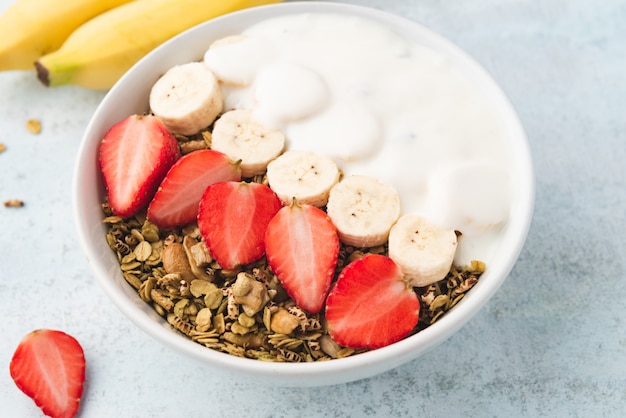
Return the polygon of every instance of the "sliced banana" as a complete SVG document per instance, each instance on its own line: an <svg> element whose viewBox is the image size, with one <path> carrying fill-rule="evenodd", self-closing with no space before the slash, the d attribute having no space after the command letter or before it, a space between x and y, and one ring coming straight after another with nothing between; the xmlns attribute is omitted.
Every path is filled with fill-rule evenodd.
<svg viewBox="0 0 626 418"><path fill-rule="evenodd" d="M370 247L380 245L386 242L391 228L400 215L400 199L396 190L376 179L362 175L352 175L342 180L331 189L327 206L328 215L338 231L341 241L348 245L359 247Z"/></svg>
<svg viewBox="0 0 626 418"><path fill-rule="evenodd" d="M404 214L391 229L389 236L388 251L389 255L400 267L406 279L410 280L411 286L424 287L443 279L449 271L453 262L457 246L457 235L453 229L445 229L437 227L422 216L417 214Z"/></svg>
<svg viewBox="0 0 626 418"><path fill-rule="evenodd" d="M330 158L308 151L291 150L284 153L267 165L267 177L270 186L285 205L290 204L295 197L300 204L308 204L318 207L326 206L331 188L339 181L340 173L336 163Z"/></svg>
<svg viewBox="0 0 626 418"><path fill-rule="evenodd" d="M265 173L268 163L280 155L285 147L285 137L281 131L268 128L252 118L252 111L243 109L237 109L225 113L215 122L212 134L212 141L211 148L227 155L234 161L241 161L240 166L243 178Z"/></svg>
<svg viewBox="0 0 626 418"><path fill-rule="evenodd" d="M185 135L192 135L212 124L223 108L223 95L216 77L206 66L199 62L194 62L172 67L153 85L149 98L149 103L152 113L161 119L169 130L175 133Z"/></svg>

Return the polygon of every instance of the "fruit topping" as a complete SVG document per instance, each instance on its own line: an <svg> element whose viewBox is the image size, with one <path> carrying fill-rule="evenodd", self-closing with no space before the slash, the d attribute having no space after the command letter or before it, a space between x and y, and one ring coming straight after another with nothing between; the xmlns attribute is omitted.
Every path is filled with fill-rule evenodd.
<svg viewBox="0 0 626 418"><path fill-rule="evenodd" d="M200 202L198 217L198 226L209 250L220 266L225 269L234 269L239 266L250 263L262 257L265 251L264 238L269 223L282 206L280 200L270 188L258 183L234 182L220 182L207 187Z"/></svg>
<svg viewBox="0 0 626 418"><path fill-rule="evenodd" d="M400 267L403 273L413 286L424 287L443 279L450 271L457 248L457 236L454 230L437 227L424 218L416 214L406 214L401 217L392 228L389 237L389 255Z"/></svg>
<svg viewBox="0 0 626 418"><path fill-rule="evenodd" d="M164 122L167 127L174 133L185 135L193 135L212 124L216 118L223 110L223 95L217 79L208 67L200 62L193 62L171 67L152 87L149 99L151 111Z"/></svg>
<svg viewBox="0 0 626 418"><path fill-rule="evenodd" d="M293 150L288 150L267 165L267 176L269 185L285 205L289 205L295 197L300 204L308 204L319 207L325 206L328 200L330 189L339 181L340 173L336 163L332 159L313 152Z"/></svg>
<svg viewBox="0 0 626 418"><path fill-rule="evenodd" d="M387 241L390 229L400 215L400 199L398 193L395 189L372 177L361 175L352 175L345 178L331 189L327 207L328 215L337 228L341 241L348 245L359 247L370 247L383 244Z"/></svg>
<svg viewBox="0 0 626 418"><path fill-rule="evenodd" d="M326 317L331 337L339 344L354 348L379 348L395 342L407 336L416 325L418 321L420 306L417 295L403 277L401 270L388 256L369 254L350 263L343 269L331 290L326 303Z"/></svg>
<svg viewBox="0 0 626 418"><path fill-rule="evenodd" d="M241 160L242 176L247 178L265 173L268 163L280 155L285 147L285 137L282 131L264 126L253 118L250 110L239 109L226 112L215 122L212 134L212 143L211 148L224 153L235 161Z"/></svg>
<svg viewBox="0 0 626 418"><path fill-rule="evenodd" d="M61 331L42 329L27 334L19 344L10 363L10 373L18 388L35 401L45 415L55 418L69 418L74 417L79 407L85 378L85 359L82 347L75 338Z"/></svg>
<svg viewBox="0 0 626 418"><path fill-rule="evenodd" d="M327 216L325 212L311 205L301 205L295 201L289 206L283 207L270 222L265 237L265 244L268 263L291 298L302 308L310 313L317 313L322 309L332 281L338 258L339 246L339 241L336 229Z"/></svg>
<svg viewBox="0 0 626 418"><path fill-rule="evenodd" d="M211 150L198 150L182 157L170 168L149 205L147 213L148 219L161 228L169 228L183 225L196 221L199 203L204 192L209 185L225 181L238 181L242 178L238 164L234 163L224 154Z"/></svg>
<svg viewBox="0 0 626 418"><path fill-rule="evenodd" d="M115 214L124 217L132 216L145 207L153 197L159 185L167 172L180 156L178 144L174 136L157 117L149 115L132 115L115 124L105 135L100 145L98 159L99 164L108 196L109 204Z"/></svg>

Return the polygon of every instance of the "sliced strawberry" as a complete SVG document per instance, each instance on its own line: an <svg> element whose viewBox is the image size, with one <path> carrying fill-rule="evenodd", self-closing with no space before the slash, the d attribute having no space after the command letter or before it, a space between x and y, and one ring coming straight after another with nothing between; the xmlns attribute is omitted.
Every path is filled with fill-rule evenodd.
<svg viewBox="0 0 626 418"><path fill-rule="evenodd" d="M326 306L326 316L330 335L338 344L354 348L379 348L398 341L408 335L417 324L420 307L418 297L403 277L400 269L390 258L380 255L370 254L352 262L342 270L327 299Z"/></svg>
<svg viewBox="0 0 626 418"><path fill-rule="evenodd" d="M283 207L270 222L265 237L265 244L268 263L286 291L296 304L310 313L317 313L322 309L332 281L338 258L339 248L339 241L336 229L324 211L311 205L300 205L295 202L288 206Z"/></svg>
<svg viewBox="0 0 626 418"><path fill-rule="evenodd" d="M241 182L222 182L208 186L200 202L198 216L198 226L208 248L213 256L222 268L229 269L258 260L264 253L265 249L264 242L265 232L270 221L282 206L280 200L270 188L262 184Z"/></svg>
<svg viewBox="0 0 626 418"><path fill-rule="evenodd" d="M239 181L241 177L241 170L238 164L233 163L225 154L212 150L198 150L182 157L170 168L149 205L147 215L149 220L161 228L169 228L184 225L197 219L199 202L204 192L209 185L225 181Z"/></svg>
<svg viewBox="0 0 626 418"><path fill-rule="evenodd" d="M75 416L80 404L85 376L85 359L82 347L72 336L60 331L42 329L34 331L26 335L17 347L10 364L10 373L18 388L35 401L36 405L40 407L45 415L52 417L67 418Z"/></svg>
<svg viewBox="0 0 626 418"><path fill-rule="evenodd" d="M180 152L176 138L167 129L160 119L150 115L132 115L114 125L104 136L99 149L99 163L111 208L116 215L127 217L134 215L149 203L163 178L167 172L180 156Z"/></svg>

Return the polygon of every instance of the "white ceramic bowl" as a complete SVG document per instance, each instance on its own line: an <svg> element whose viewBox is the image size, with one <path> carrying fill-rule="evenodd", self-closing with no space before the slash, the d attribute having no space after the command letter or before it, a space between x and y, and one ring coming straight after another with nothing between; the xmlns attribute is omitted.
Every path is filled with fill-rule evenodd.
<svg viewBox="0 0 626 418"><path fill-rule="evenodd" d="M491 298L507 277L523 246L531 220L534 200L534 179L531 158L524 132L514 110L500 89L487 73L465 53L440 36L413 22L377 10L346 4L303 2L273 5L241 11L206 22L178 36L156 49L135 66L113 87L100 104L86 130L75 165L73 192L73 209L81 245L100 285L116 307L141 329L165 345L212 368L221 369L280 386L313 386L343 383L369 377L396 367L419 356L444 341L463 326ZM200 59L211 42L217 38L236 33L259 21L280 15L305 12L323 12L355 15L373 20L388 26L408 39L425 45L448 56L484 93L495 105L509 138L515 159L513 169L519 182L514 198L512 215L504 231L501 244L480 281L458 305L432 326L410 337L387 347L343 359L303 364L272 363L236 357L206 348L171 329L122 277L116 257L106 244L101 208L104 192L96 158L100 139L109 127L130 114L146 112L149 89L161 74L174 65Z"/></svg>

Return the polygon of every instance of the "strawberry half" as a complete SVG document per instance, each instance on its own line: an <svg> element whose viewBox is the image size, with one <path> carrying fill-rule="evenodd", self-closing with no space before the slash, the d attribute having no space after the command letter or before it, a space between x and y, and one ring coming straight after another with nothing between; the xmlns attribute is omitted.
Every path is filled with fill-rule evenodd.
<svg viewBox="0 0 626 418"><path fill-rule="evenodd" d="M147 213L148 219L161 228L170 228L187 224L196 220L198 213L198 206L204 192L209 185L225 181L239 181L241 177L241 170L238 164L234 163L223 153L212 150L197 150L182 157L170 168L149 205Z"/></svg>
<svg viewBox="0 0 626 418"><path fill-rule="evenodd" d="M379 348L398 341L408 335L417 324L420 307L418 297L404 278L399 267L389 257L373 254L369 254L352 262L342 270L326 301L326 317L331 337L340 345L356 348Z"/></svg>
<svg viewBox="0 0 626 418"><path fill-rule="evenodd" d="M200 201L198 215L198 225L202 236L211 253L221 267L227 269L232 269L259 259L265 253L264 239L266 230L269 223L282 206L281 202L274 192L267 186L257 183L235 182L222 182L208 186Z"/></svg>
<svg viewBox="0 0 626 418"><path fill-rule="evenodd" d="M157 117L149 115L132 115L114 125L105 135L100 145L98 158L111 209L117 215L124 217L132 216L142 209L149 203L163 178L167 172L180 156L180 152L177 141L173 135Z"/></svg>
<svg viewBox="0 0 626 418"><path fill-rule="evenodd" d="M310 205L300 205L295 202L290 205L283 207L270 222L265 237L265 246L268 263L286 291L296 304L310 313L316 313L321 310L331 285L338 258L339 248L339 240L337 231L324 211Z"/></svg>
<svg viewBox="0 0 626 418"><path fill-rule="evenodd" d="M73 337L60 331L42 329L34 331L26 335L17 347L10 364L10 373L18 388L35 401L36 405L40 407L46 416L61 418L69 418L75 416L80 404L85 376L85 359L82 347Z"/></svg>

